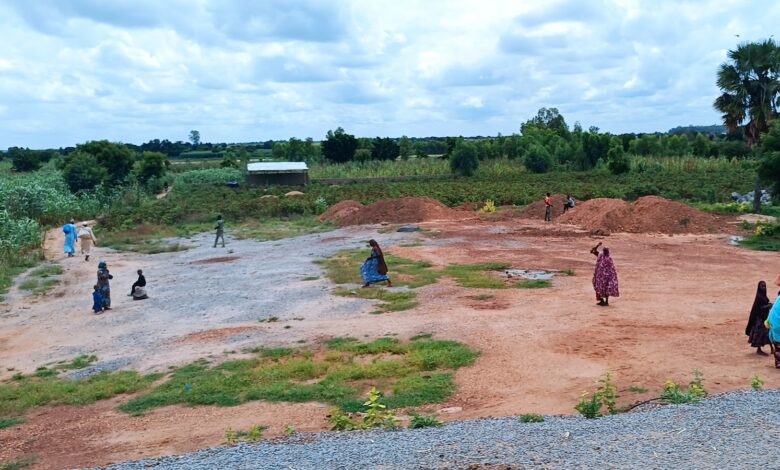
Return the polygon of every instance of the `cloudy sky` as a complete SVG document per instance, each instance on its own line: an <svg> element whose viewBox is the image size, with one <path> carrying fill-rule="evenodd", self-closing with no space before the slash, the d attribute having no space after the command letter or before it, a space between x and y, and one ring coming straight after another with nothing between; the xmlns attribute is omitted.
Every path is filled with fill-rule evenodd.
<svg viewBox="0 0 780 470"><path fill-rule="evenodd" d="M359 136L495 135L512 133L540 107L557 107L568 120L614 132L657 131L680 125L717 123L718 115L710 106L717 93L714 76L728 49L745 40L763 39L780 30L780 2L775 0L734 1L548 0L327 0L0 0L0 146L60 147L95 139L140 143L155 138L186 141L189 130L198 129L204 141L233 142L302 137L322 138L327 130L340 126Z"/></svg>

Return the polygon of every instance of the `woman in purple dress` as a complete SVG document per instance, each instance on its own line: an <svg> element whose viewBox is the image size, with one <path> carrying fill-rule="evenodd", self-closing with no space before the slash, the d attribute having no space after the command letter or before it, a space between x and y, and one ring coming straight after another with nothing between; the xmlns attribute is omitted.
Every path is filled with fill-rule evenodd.
<svg viewBox="0 0 780 470"><path fill-rule="evenodd" d="M619 297L619 290L617 273L612 258L611 259L609 248L604 247L601 253L597 250L602 244L600 241L591 251L597 258L593 279L593 285L599 306L609 306L609 297Z"/></svg>

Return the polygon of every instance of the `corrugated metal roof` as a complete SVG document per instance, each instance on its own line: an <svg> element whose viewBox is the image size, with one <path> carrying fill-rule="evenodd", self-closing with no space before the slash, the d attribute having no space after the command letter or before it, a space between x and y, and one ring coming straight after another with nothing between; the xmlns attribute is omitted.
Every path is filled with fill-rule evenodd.
<svg viewBox="0 0 780 470"><path fill-rule="evenodd" d="M251 163L247 164L247 171L251 173L262 172L295 172L308 171L308 168L305 162L259 162L255 163Z"/></svg>

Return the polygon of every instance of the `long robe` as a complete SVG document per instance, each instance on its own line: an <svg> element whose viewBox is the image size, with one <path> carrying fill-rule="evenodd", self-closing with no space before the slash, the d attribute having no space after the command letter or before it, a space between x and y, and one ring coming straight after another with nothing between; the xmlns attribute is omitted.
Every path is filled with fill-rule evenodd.
<svg viewBox="0 0 780 470"><path fill-rule="evenodd" d="M745 330L745 334L749 337L749 342L752 347L761 347L769 344L769 340L768 331L764 324L768 317L769 309L771 305L766 294L766 288L759 287L756 294Z"/></svg>
<svg viewBox="0 0 780 470"><path fill-rule="evenodd" d="M76 249L75 245L78 239L77 231L78 231L77 227L73 224L69 223L63 226L63 232L65 233L64 250L65 254L75 255Z"/></svg>
<svg viewBox="0 0 780 470"><path fill-rule="evenodd" d="M387 268L382 255L377 250L372 248L371 256L362 264L360 271L364 285L369 285L375 283L389 280L387 273Z"/></svg>
<svg viewBox="0 0 780 470"><path fill-rule="evenodd" d="M612 258L602 252L598 255L593 278L593 286L596 293L596 297L600 299L606 297L620 297L617 273Z"/></svg>

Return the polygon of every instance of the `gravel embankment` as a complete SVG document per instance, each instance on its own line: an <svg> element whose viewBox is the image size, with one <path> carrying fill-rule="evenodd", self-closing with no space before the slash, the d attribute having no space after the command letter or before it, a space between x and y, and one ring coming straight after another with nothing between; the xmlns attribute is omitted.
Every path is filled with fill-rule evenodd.
<svg viewBox="0 0 780 470"><path fill-rule="evenodd" d="M486 419L453 423L443 427L417 430L328 433L295 436L281 441L207 449L185 455L125 463L111 466L112 470L148 469L366 469L457 469L504 464L516 468L538 467L545 468L751 468L777 467L780 414L780 390L757 393L751 391L723 394L696 405L667 406L652 410L589 420L578 417L548 417L544 423L524 424L517 418Z"/></svg>

